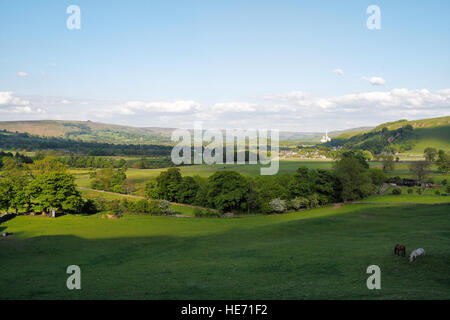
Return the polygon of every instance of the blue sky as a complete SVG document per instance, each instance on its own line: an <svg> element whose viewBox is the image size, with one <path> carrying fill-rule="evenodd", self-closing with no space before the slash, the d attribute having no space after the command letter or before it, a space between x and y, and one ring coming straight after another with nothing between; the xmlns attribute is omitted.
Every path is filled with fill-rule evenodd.
<svg viewBox="0 0 450 320"><path fill-rule="evenodd" d="M259 127L301 131L320 131L370 125L402 118L414 119L450 114L450 1L235 1L99 1L52 1L0 0L0 120L43 119L60 119L89 120L140 126L193 127L193 121L202 120L205 127ZM68 30L66 8L73 3L81 8L81 30ZM381 9L381 30L368 30L366 8L374 3Z"/></svg>

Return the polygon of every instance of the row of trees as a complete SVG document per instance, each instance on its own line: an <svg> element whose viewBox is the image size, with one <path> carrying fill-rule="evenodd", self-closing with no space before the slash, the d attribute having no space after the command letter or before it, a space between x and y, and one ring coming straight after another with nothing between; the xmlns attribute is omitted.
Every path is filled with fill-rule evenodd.
<svg viewBox="0 0 450 320"><path fill-rule="evenodd" d="M260 212L265 213L285 211L290 208L297 209L322 205L334 202L356 200L376 192L386 178L382 170L378 169L370 169L365 159L361 154L352 151L343 153L341 159L336 162L334 170L310 169L303 167L299 168L294 175L266 176L259 176L255 178L245 177L237 172L224 170L215 173L208 178L183 176L178 168L171 168L159 175L155 181L149 182L146 186L145 194L149 198L166 200L218 209L223 212L234 211L243 213L248 212Z"/></svg>
<svg viewBox="0 0 450 320"><path fill-rule="evenodd" d="M58 160L69 167L76 168L110 168L108 167L118 168L125 167L127 164L126 160L122 159L115 159L102 157L86 156L77 156L74 155L70 156L59 157Z"/></svg>
<svg viewBox="0 0 450 320"><path fill-rule="evenodd" d="M66 172L66 167L59 162L52 158L46 158L42 160L38 160L31 164L22 163L12 158L7 157L3 159L3 167L0 173L0 211L27 212L43 212L48 213L53 210L57 212L79 213L83 211L86 204L82 199L80 194L76 188L74 177Z"/></svg>
<svg viewBox="0 0 450 320"><path fill-rule="evenodd" d="M116 169L110 167L90 172L91 184L91 188L95 189L115 192L120 193L128 194L134 191L134 186L127 178L126 173L127 169L126 166Z"/></svg>

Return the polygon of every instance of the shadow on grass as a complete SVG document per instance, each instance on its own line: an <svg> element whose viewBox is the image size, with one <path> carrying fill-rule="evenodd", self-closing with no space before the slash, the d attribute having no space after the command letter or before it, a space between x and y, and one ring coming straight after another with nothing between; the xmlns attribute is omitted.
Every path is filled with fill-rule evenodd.
<svg viewBox="0 0 450 320"><path fill-rule="evenodd" d="M0 241L0 259L4 272L0 274L0 281L4 290L0 290L0 299L353 299L450 298L450 282L447 263L450 256L448 237L449 222L446 206L417 206L404 208L394 207L363 207L355 206L353 210L343 214L306 219L297 219L242 227L236 220L236 227L215 233L180 236L175 235L96 239L88 239L70 235L57 235L26 238L19 232L13 241ZM413 264L392 254L393 246L399 242L406 244L408 248L424 247L429 255ZM367 278L366 267L373 264L379 265L382 270L383 291L369 291L365 285ZM82 291L68 291L66 285L68 265L79 265L82 273ZM222 221L215 219L211 227Z"/></svg>

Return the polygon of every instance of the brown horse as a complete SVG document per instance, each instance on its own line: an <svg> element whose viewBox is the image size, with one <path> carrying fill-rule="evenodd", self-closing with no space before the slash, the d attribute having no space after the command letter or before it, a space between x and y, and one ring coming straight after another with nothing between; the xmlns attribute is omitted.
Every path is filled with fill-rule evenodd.
<svg viewBox="0 0 450 320"><path fill-rule="evenodd" d="M395 247L394 252L394 254L405 257L406 253L406 247L402 245L397 244Z"/></svg>

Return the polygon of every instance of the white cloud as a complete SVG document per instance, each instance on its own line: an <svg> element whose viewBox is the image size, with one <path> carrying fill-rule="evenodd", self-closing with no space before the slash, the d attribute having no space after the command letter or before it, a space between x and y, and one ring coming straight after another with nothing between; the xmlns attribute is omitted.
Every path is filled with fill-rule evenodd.
<svg viewBox="0 0 450 320"><path fill-rule="evenodd" d="M0 92L0 106L21 106L29 104L29 101L13 96L13 93L11 92Z"/></svg>
<svg viewBox="0 0 450 320"><path fill-rule="evenodd" d="M450 89L432 91L425 89L414 90L402 88L386 91L361 92L327 97L323 96L316 96L300 91L272 94L242 102L220 102L204 105L192 100L160 101L131 101L125 102L101 100L78 99L63 97L18 96L8 92L0 92L0 111L2 120L50 119L71 120L88 120L134 126L192 128L195 121L204 121L204 127L215 128L250 128L263 128L296 131L318 131L349 128L350 127L376 125L383 122L401 119L416 119L450 115Z"/></svg>
<svg viewBox="0 0 450 320"><path fill-rule="evenodd" d="M333 71L333 72L339 75L344 75L344 71L341 69L338 68Z"/></svg>
<svg viewBox="0 0 450 320"><path fill-rule="evenodd" d="M28 77L28 73L21 71L16 74L18 77Z"/></svg>
<svg viewBox="0 0 450 320"><path fill-rule="evenodd" d="M361 80L369 82L371 85L384 86L386 82L387 81L380 77L362 77Z"/></svg>
<svg viewBox="0 0 450 320"><path fill-rule="evenodd" d="M240 102L228 102L224 103L217 103L213 105L212 109L213 111L218 113L233 112L253 112L257 110L257 104L248 103Z"/></svg>
<svg viewBox="0 0 450 320"><path fill-rule="evenodd" d="M132 101L127 102L124 104L113 109L120 114L129 115L135 114L139 112L148 113L154 112L159 113L181 113L190 112L194 111L201 110L201 105L195 101L189 100L187 101L181 100L173 102L154 102Z"/></svg>

